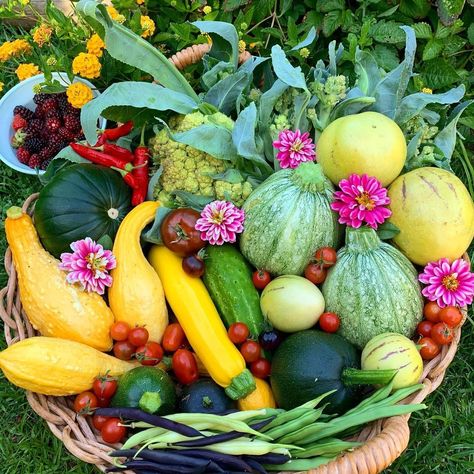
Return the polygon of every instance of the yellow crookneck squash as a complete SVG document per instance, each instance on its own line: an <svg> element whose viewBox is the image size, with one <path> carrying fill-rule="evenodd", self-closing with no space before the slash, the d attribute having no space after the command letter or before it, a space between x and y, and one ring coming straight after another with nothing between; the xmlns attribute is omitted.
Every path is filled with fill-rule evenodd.
<svg viewBox="0 0 474 474"><path fill-rule="evenodd" d="M163 246L152 246L148 258L162 280L166 298L183 329L189 342L197 355L215 382L223 387L230 398L237 399L244 397L255 390L255 382L251 374L246 367L243 357L229 338L215 306L204 284L200 278L192 277L185 273L182 267L182 258Z"/></svg>
<svg viewBox="0 0 474 474"><path fill-rule="evenodd" d="M158 275L148 262L143 254L140 242L141 232L146 225L153 221L159 202L146 201L134 208L123 220L116 235L113 250L116 260L117 266L111 273L113 281L108 293L110 306L116 321L124 321L133 326L145 326L149 333L151 341L161 342L164 331L168 323L168 313L162 284Z"/></svg>
<svg viewBox="0 0 474 474"><path fill-rule="evenodd" d="M256 389L251 393L244 398L240 399L237 403L239 410L243 411L250 410L255 410L267 408L275 408L276 404L274 396L269 383L262 379L255 378L256 385Z"/></svg>
<svg viewBox="0 0 474 474"><path fill-rule="evenodd" d="M111 350L112 342L109 331L114 320L112 312L100 295L83 291L78 285L69 284L66 280L66 273L58 268L59 262L42 247L31 218L18 207L11 207L7 212L5 223L6 237L12 253L14 265L17 272L21 303L30 322L43 336L58 337L83 343L101 351Z"/></svg>

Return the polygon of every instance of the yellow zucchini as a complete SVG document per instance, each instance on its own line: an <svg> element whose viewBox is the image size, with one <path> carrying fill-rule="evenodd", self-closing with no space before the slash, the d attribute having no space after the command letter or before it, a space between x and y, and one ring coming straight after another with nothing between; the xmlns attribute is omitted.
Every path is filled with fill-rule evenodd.
<svg viewBox="0 0 474 474"><path fill-rule="evenodd" d="M83 291L79 286L67 283L65 272L59 269L59 262L42 247L31 218L18 207L12 207L7 212L5 223L6 237L12 252L15 268L17 272L21 303L26 314L32 325L44 336L64 338L83 343L102 351L111 350L112 342L109 331L114 320L113 315L102 297L97 294Z"/></svg>
<svg viewBox="0 0 474 474"><path fill-rule="evenodd" d="M24 389L45 395L66 396L80 393L91 388L95 377L107 373L112 376L118 376L135 367L134 363L126 362L98 351L84 344L59 338L39 337L32 337L14 344L0 353L0 366L6 378L12 383Z"/></svg>
<svg viewBox="0 0 474 474"><path fill-rule="evenodd" d="M151 341L161 342L164 331L168 323L168 315L163 288L160 278L148 262L143 254L140 242L141 232L146 225L153 221L159 203L151 201L146 201L133 209L123 220L116 235L113 250L117 264L116 268L111 272L113 283L108 293L110 306L116 321L124 321L133 326L145 326L149 333Z"/></svg>
<svg viewBox="0 0 474 474"><path fill-rule="evenodd" d="M228 396L234 399L238 399L244 397L255 390L255 382L251 374L246 368L243 357L228 337L227 332L213 302L202 281L185 273L182 267L182 258L163 246L153 246L149 254L150 262L160 276L168 302L182 327L192 347L215 382L224 387Z"/></svg>

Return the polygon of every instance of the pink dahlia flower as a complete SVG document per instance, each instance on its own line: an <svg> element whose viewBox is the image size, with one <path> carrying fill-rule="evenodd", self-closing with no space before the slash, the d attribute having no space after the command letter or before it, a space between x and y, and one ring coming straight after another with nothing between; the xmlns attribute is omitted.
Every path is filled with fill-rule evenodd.
<svg viewBox="0 0 474 474"><path fill-rule="evenodd" d="M315 146L312 141L308 132L302 133L298 128L295 132L288 130L281 131L277 140L273 142L273 146L278 149L277 158L279 160L281 168L296 168L300 163L314 160L316 155L315 152Z"/></svg>
<svg viewBox="0 0 474 474"><path fill-rule="evenodd" d="M436 301L440 307L453 306L463 307L472 303L474 295L474 273L470 273L470 267L469 263L462 259L458 259L449 264L448 258L443 258L435 262L431 262L426 265L423 272L419 276L419 280L427 286L422 290L422 294L430 301Z"/></svg>
<svg viewBox="0 0 474 474"><path fill-rule="evenodd" d="M76 241L70 244L73 253L62 253L60 257L61 261L59 268L68 272L66 279L68 283L79 283L86 292L96 292L101 295L104 294L105 286L110 287L112 283L112 278L107 272L116 267L116 261L114 256L110 250L104 250L102 245L96 243L90 237Z"/></svg>
<svg viewBox="0 0 474 474"><path fill-rule="evenodd" d="M236 241L236 234L243 232L243 224L245 216L244 211L235 206L233 203L226 201L214 201L205 206L201 213L201 217L196 221L195 228L201 232L201 240L208 241L212 245L222 245L226 242L233 243Z"/></svg>
<svg viewBox="0 0 474 474"><path fill-rule="evenodd" d="M390 199L387 195L387 191L376 178L365 175L351 174L348 179L344 179L339 182L340 191L335 191L334 196L335 201L331 204L331 208L339 213L339 222L358 229L364 223L375 229L387 219L391 215L391 211L385 207L390 203Z"/></svg>

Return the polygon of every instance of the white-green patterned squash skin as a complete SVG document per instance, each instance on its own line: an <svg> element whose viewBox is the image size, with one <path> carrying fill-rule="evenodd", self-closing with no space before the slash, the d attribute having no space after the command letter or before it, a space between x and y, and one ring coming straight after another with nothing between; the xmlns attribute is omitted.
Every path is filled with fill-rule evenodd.
<svg viewBox="0 0 474 474"><path fill-rule="evenodd" d="M417 271L410 261L394 247L381 241L373 229L365 227L357 229L346 227L346 246L339 250L336 264L329 271L322 288L326 304L325 311L334 312L339 315L341 322L339 333L355 345L362 349L370 339L380 334L388 332L399 333L411 339L418 323L422 320L423 302Z"/></svg>
<svg viewBox="0 0 474 474"><path fill-rule="evenodd" d="M286 169L278 171L260 185L246 200L243 207L245 214L244 230L240 239L240 249L246 259L259 269L267 270L273 275L302 274L316 249L325 246L337 247L342 228L337 220L337 215L330 208L334 188L330 181L323 175L320 165L312 162L307 162L294 169Z"/></svg>

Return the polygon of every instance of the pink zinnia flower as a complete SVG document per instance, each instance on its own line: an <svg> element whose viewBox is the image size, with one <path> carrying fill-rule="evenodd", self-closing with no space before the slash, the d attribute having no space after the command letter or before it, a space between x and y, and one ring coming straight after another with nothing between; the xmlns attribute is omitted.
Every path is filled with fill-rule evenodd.
<svg viewBox="0 0 474 474"><path fill-rule="evenodd" d="M331 204L331 208L339 213L339 222L355 228L359 228L364 223L375 229L387 219L391 215L391 211L385 207L390 203L390 199L387 195L387 191L376 178L365 175L351 174L348 179L344 179L339 182L340 191L333 192L335 201Z"/></svg>
<svg viewBox="0 0 474 474"><path fill-rule="evenodd" d="M242 232L245 215L244 211L235 206L233 203L226 201L213 201L204 207L200 217L195 224L195 228L201 232L200 236L202 240L207 241L212 245L222 245L226 242L233 243L236 241L236 234Z"/></svg>
<svg viewBox="0 0 474 474"><path fill-rule="evenodd" d="M68 283L80 283L86 292L96 292L101 295L104 294L105 286L110 287L112 283L112 278L107 272L116 267L116 261L114 256L110 250L104 250L102 245L95 243L90 237L76 241L70 244L73 253L62 253L60 257L61 261L59 268L68 272L66 279Z"/></svg>
<svg viewBox="0 0 474 474"><path fill-rule="evenodd" d="M302 133L298 128L295 132L288 130L281 131L277 140L273 142L273 146L278 149L277 158L279 160L281 168L294 168L298 167L300 163L314 160L316 155L314 150L315 146L312 142L308 132Z"/></svg>
<svg viewBox="0 0 474 474"><path fill-rule="evenodd" d="M463 307L472 303L474 295L474 273L470 273L470 266L468 262L462 259L458 259L449 264L448 258L443 258L435 262L431 262L426 265L423 272L419 276L419 281L427 285L421 292L429 301L436 301L440 307L453 306Z"/></svg>

